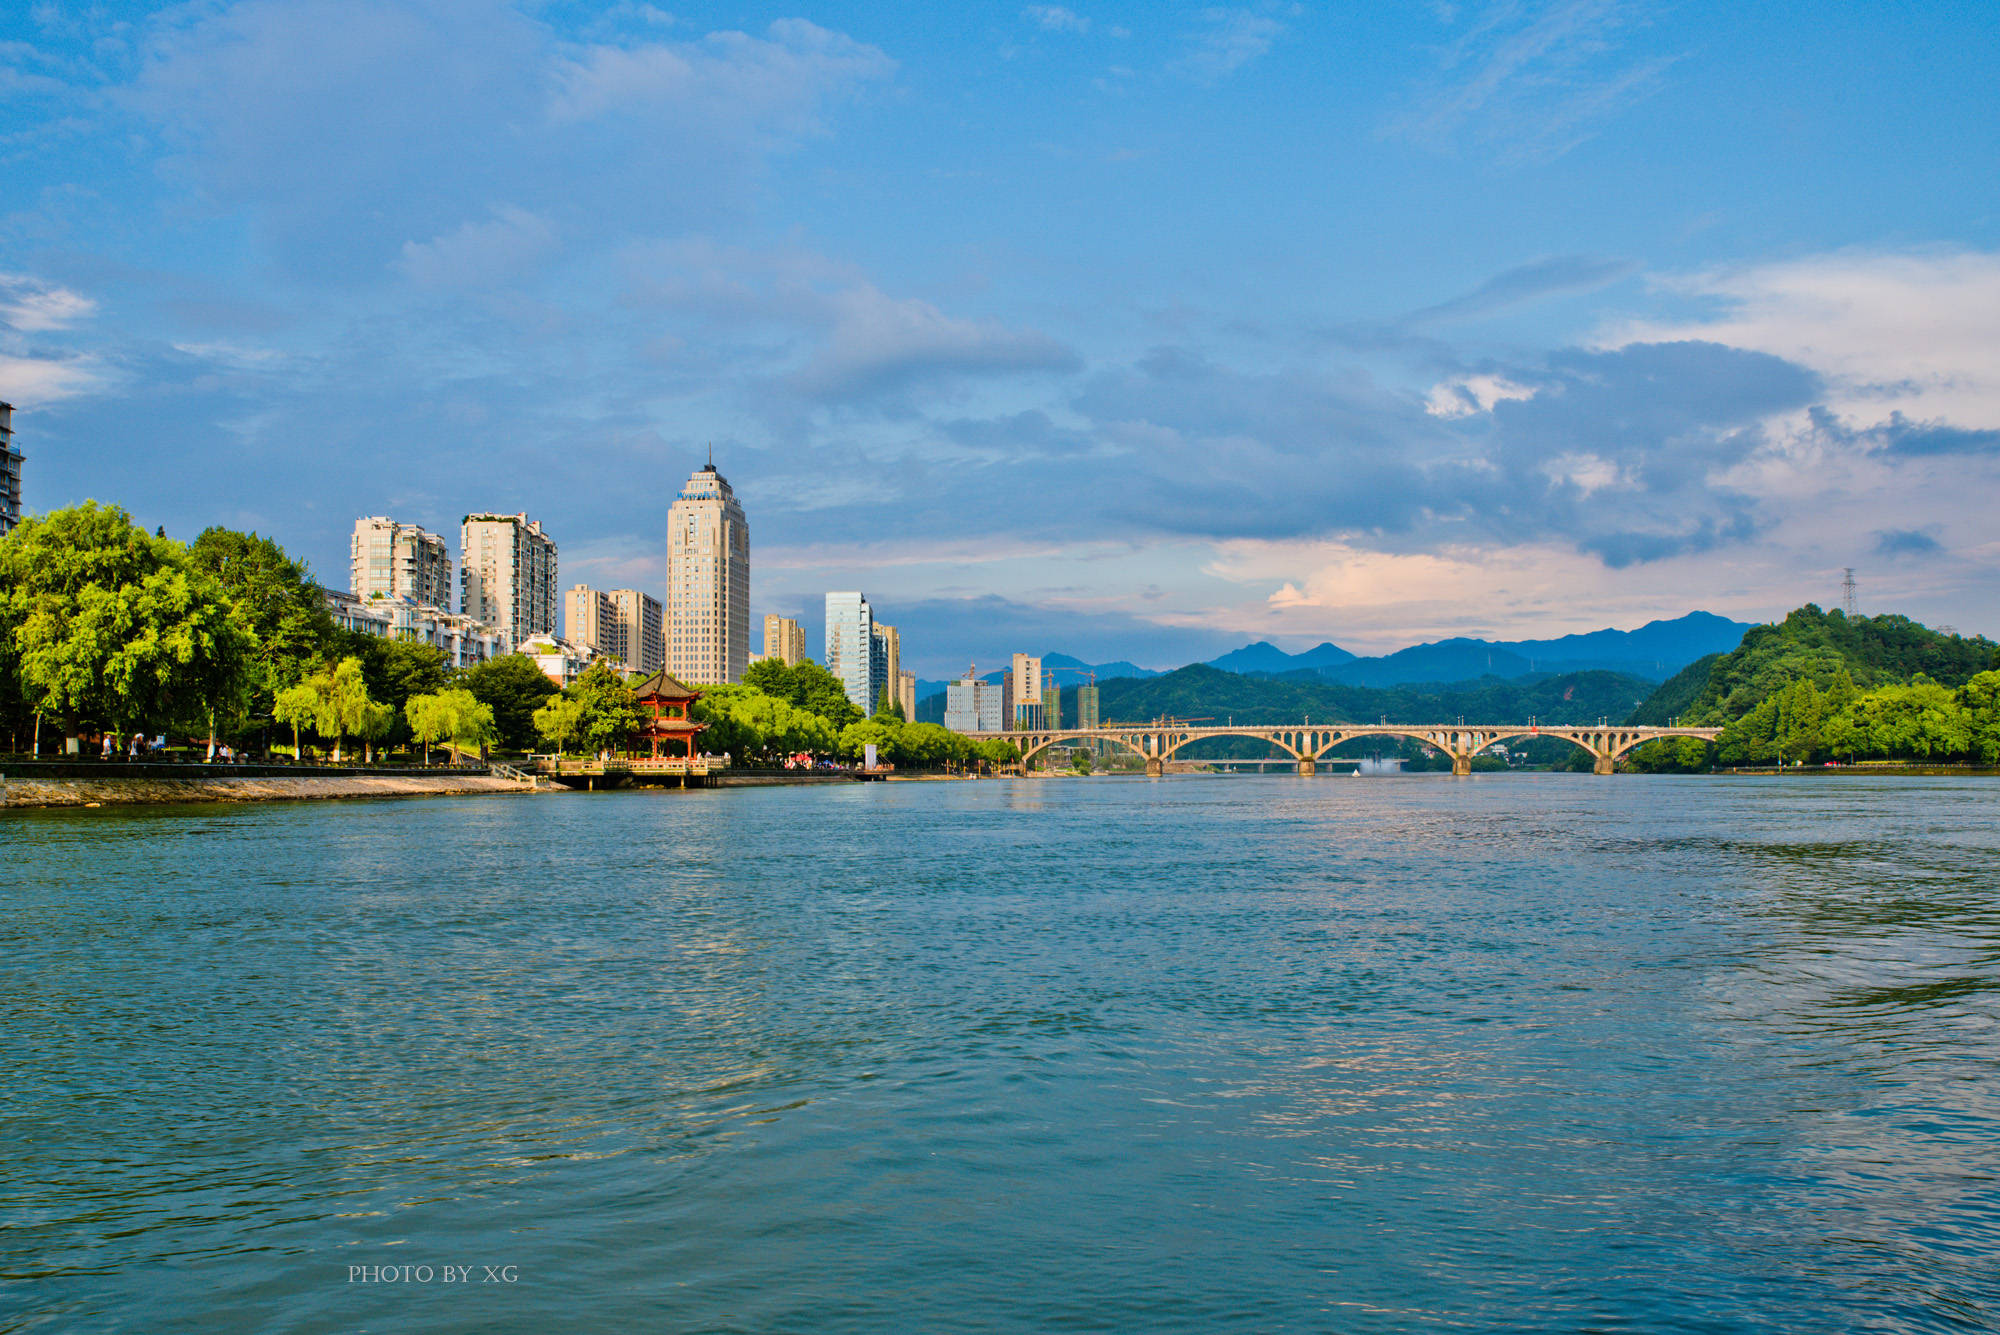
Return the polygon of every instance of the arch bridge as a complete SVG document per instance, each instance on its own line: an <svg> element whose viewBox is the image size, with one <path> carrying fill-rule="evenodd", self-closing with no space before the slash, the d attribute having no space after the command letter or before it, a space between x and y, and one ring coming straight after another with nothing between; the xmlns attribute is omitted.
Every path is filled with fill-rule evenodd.
<svg viewBox="0 0 2000 1335"><path fill-rule="evenodd" d="M1355 724L1200 727L1159 723L1144 725L1116 725L1093 728L968 733L971 739L1011 741L1021 749L1024 765L1056 743L1067 741L1101 741L1120 745L1143 759L1149 777L1159 777L1179 750L1193 742L1220 737L1241 737L1267 742L1294 758L1300 775L1314 775L1319 760L1340 743L1362 737L1409 738L1440 751L1451 757L1454 775L1469 775L1473 757L1496 743L1518 739L1555 738L1572 743L1592 755L1595 774L1614 774L1617 760L1638 745L1655 740L1686 737L1714 741L1722 730L1714 727L1578 725Z"/></svg>

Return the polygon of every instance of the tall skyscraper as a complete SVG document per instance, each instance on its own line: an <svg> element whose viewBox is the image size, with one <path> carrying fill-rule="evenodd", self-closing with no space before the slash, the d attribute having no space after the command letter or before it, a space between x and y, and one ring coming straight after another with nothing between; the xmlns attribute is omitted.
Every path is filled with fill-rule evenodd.
<svg viewBox="0 0 2000 1335"><path fill-rule="evenodd" d="M873 628L882 661L882 668L878 686L877 704L881 703L880 692L887 691L892 700L898 692L901 672L900 661L900 637L895 627L877 622Z"/></svg>
<svg viewBox="0 0 2000 1335"><path fill-rule="evenodd" d="M896 686L897 698L902 707L905 719L912 722L916 721L917 699L917 676L912 670L901 670L898 675Z"/></svg>
<svg viewBox="0 0 2000 1335"><path fill-rule="evenodd" d="M788 666L794 666L805 657L805 633L797 620L768 613L764 619L762 652L765 658L781 661Z"/></svg>
<svg viewBox="0 0 2000 1335"><path fill-rule="evenodd" d="M13 409L11 404L0 400L0 536L4 536L21 521L23 510L22 480L24 456L13 448L11 417Z"/></svg>
<svg viewBox="0 0 2000 1335"><path fill-rule="evenodd" d="M460 612L497 630L510 650L533 635L556 633L559 602L557 548L538 523L524 515L468 514L461 523Z"/></svg>
<svg viewBox="0 0 2000 1335"><path fill-rule="evenodd" d="M684 683L696 685L740 682L749 658L749 607L750 547L746 517L730 486L711 463L696 471L680 492L668 515L668 561L669 585L666 609L667 670Z"/></svg>
<svg viewBox="0 0 2000 1335"><path fill-rule="evenodd" d="M825 594L825 667L841 680L849 700L866 715L873 713L885 680L886 670L884 646L874 627L873 613L864 595L856 590Z"/></svg>
<svg viewBox="0 0 2000 1335"><path fill-rule="evenodd" d="M1004 699L1005 727L1011 730L1034 730L1044 727L1044 679L1042 661L1039 657L1017 653L1012 656L1012 665L1004 680Z"/></svg>
<svg viewBox="0 0 2000 1335"><path fill-rule="evenodd" d="M350 593L363 600L375 597L405 599L417 605L449 612L452 605L452 565L445 540L418 527L379 516L357 519L352 533L350 552Z"/></svg>

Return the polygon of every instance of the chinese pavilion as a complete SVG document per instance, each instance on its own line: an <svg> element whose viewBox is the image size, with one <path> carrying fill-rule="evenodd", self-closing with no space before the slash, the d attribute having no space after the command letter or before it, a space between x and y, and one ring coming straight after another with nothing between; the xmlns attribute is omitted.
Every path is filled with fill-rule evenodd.
<svg viewBox="0 0 2000 1335"><path fill-rule="evenodd" d="M632 683L641 717L638 736L650 742L651 756L656 759L661 757L663 741L686 758L695 759L695 738L707 725L690 719L690 706L702 694L663 670Z"/></svg>

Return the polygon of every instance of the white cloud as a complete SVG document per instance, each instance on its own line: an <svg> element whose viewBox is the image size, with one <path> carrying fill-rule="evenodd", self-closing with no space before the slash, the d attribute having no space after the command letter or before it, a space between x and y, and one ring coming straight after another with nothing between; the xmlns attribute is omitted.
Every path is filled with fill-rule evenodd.
<svg viewBox="0 0 2000 1335"><path fill-rule="evenodd" d="M1025 17L1047 31L1082 33L1089 31L1090 19L1080 16L1065 7L1052 5L1030 5L1023 12Z"/></svg>
<svg viewBox="0 0 2000 1335"><path fill-rule="evenodd" d="M1646 9L1623 0L1494 0L1474 13L1442 52L1435 81L1419 95L1413 108L1389 126L1390 132L1445 150L1464 138L1497 146L1506 157L1544 161L1556 158L1590 137L1595 124L1658 89L1671 58L1634 59L1619 49L1625 31L1646 21ZM1439 15L1448 25L1458 22L1455 6Z"/></svg>
<svg viewBox="0 0 2000 1335"><path fill-rule="evenodd" d="M1712 317L1665 322L1635 321L1612 326L1599 335L1602 345L1700 339L1777 355L1818 372L1829 383L1829 407L1868 426L1886 423L1894 412L1917 421L1945 421L1964 429L2000 429L2000 255L1980 251L1921 254L1835 254L1664 281L1669 290L1719 303L1721 310Z"/></svg>
<svg viewBox="0 0 2000 1335"><path fill-rule="evenodd" d="M1628 628L1689 612L1688 589L1701 589L1703 609L1758 620L1803 600L1791 553L1765 547L1746 554L1697 553L1629 570L1609 571L1593 557L1555 542L1500 546L1444 545L1428 551L1393 552L1369 549L1341 539L1291 541L1244 540L1219 543L1204 573L1233 584L1270 588L1261 604L1229 602L1172 624L1201 625L1202 618L1247 636L1291 636L1313 641L1328 638L1356 652L1387 652L1414 643L1458 635L1486 638L1551 637L1614 625Z"/></svg>
<svg viewBox="0 0 2000 1335"><path fill-rule="evenodd" d="M56 358L0 352L0 397L18 407L38 406L77 396L95 389L103 382L100 363L92 356Z"/></svg>
<svg viewBox="0 0 2000 1335"><path fill-rule="evenodd" d="M951 318L926 300L893 298L867 284L844 289L827 299L833 322L827 341L796 378L810 392L835 395L895 385L935 373L986 374L1066 368L1074 363L1074 353L1040 332L1011 330L995 322Z"/></svg>
<svg viewBox="0 0 2000 1335"><path fill-rule="evenodd" d="M397 266L418 284L429 287L478 287L512 277L558 246L555 230L546 220L521 208L508 206L495 210L491 220L466 223L454 231L425 242L405 241Z"/></svg>
<svg viewBox="0 0 2000 1335"><path fill-rule="evenodd" d="M1201 16L1208 27L1194 38L1194 47L1173 64L1173 71L1202 83L1215 83L1266 53L1277 37L1285 32L1285 25L1276 19L1247 9L1209 8Z"/></svg>
<svg viewBox="0 0 2000 1335"><path fill-rule="evenodd" d="M1629 484L1617 464L1590 453L1567 453L1544 462L1540 469L1553 485L1573 486L1584 500L1601 490Z"/></svg>
<svg viewBox="0 0 2000 1335"><path fill-rule="evenodd" d="M44 332L64 329L92 315L96 309L96 302L69 289L26 275L0 273L0 320L18 332Z"/></svg>
<svg viewBox="0 0 2000 1335"><path fill-rule="evenodd" d="M1531 398L1536 392L1534 388L1521 385L1498 375L1473 375L1442 382L1432 388L1425 401L1426 412L1432 416L1453 419L1491 411L1496 402Z"/></svg>
<svg viewBox="0 0 2000 1335"><path fill-rule="evenodd" d="M894 74L897 64L879 49L799 18L772 22L764 38L740 32L719 32L693 43L597 46L558 66L551 112L559 120L586 120L617 112L631 113L693 105L705 107L709 114L789 134L817 132L821 105L830 96Z"/></svg>

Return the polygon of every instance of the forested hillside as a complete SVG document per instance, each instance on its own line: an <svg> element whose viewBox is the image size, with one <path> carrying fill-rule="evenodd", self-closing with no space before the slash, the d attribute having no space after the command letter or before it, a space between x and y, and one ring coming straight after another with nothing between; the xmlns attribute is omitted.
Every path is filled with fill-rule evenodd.
<svg viewBox="0 0 2000 1335"><path fill-rule="evenodd" d="M1756 764L1854 758L1994 761L2000 758L2000 671L2000 647L1991 640L1936 631L1901 616L1851 617L1807 604L1777 624L1754 627L1736 650L1693 665L1662 686L1628 717L1634 723L1659 724L1677 717L1684 723L1724 726L1725 732L1715 747L1652 745L1633 757L1640 768L1697 768L1711 763Z"/></svg>

